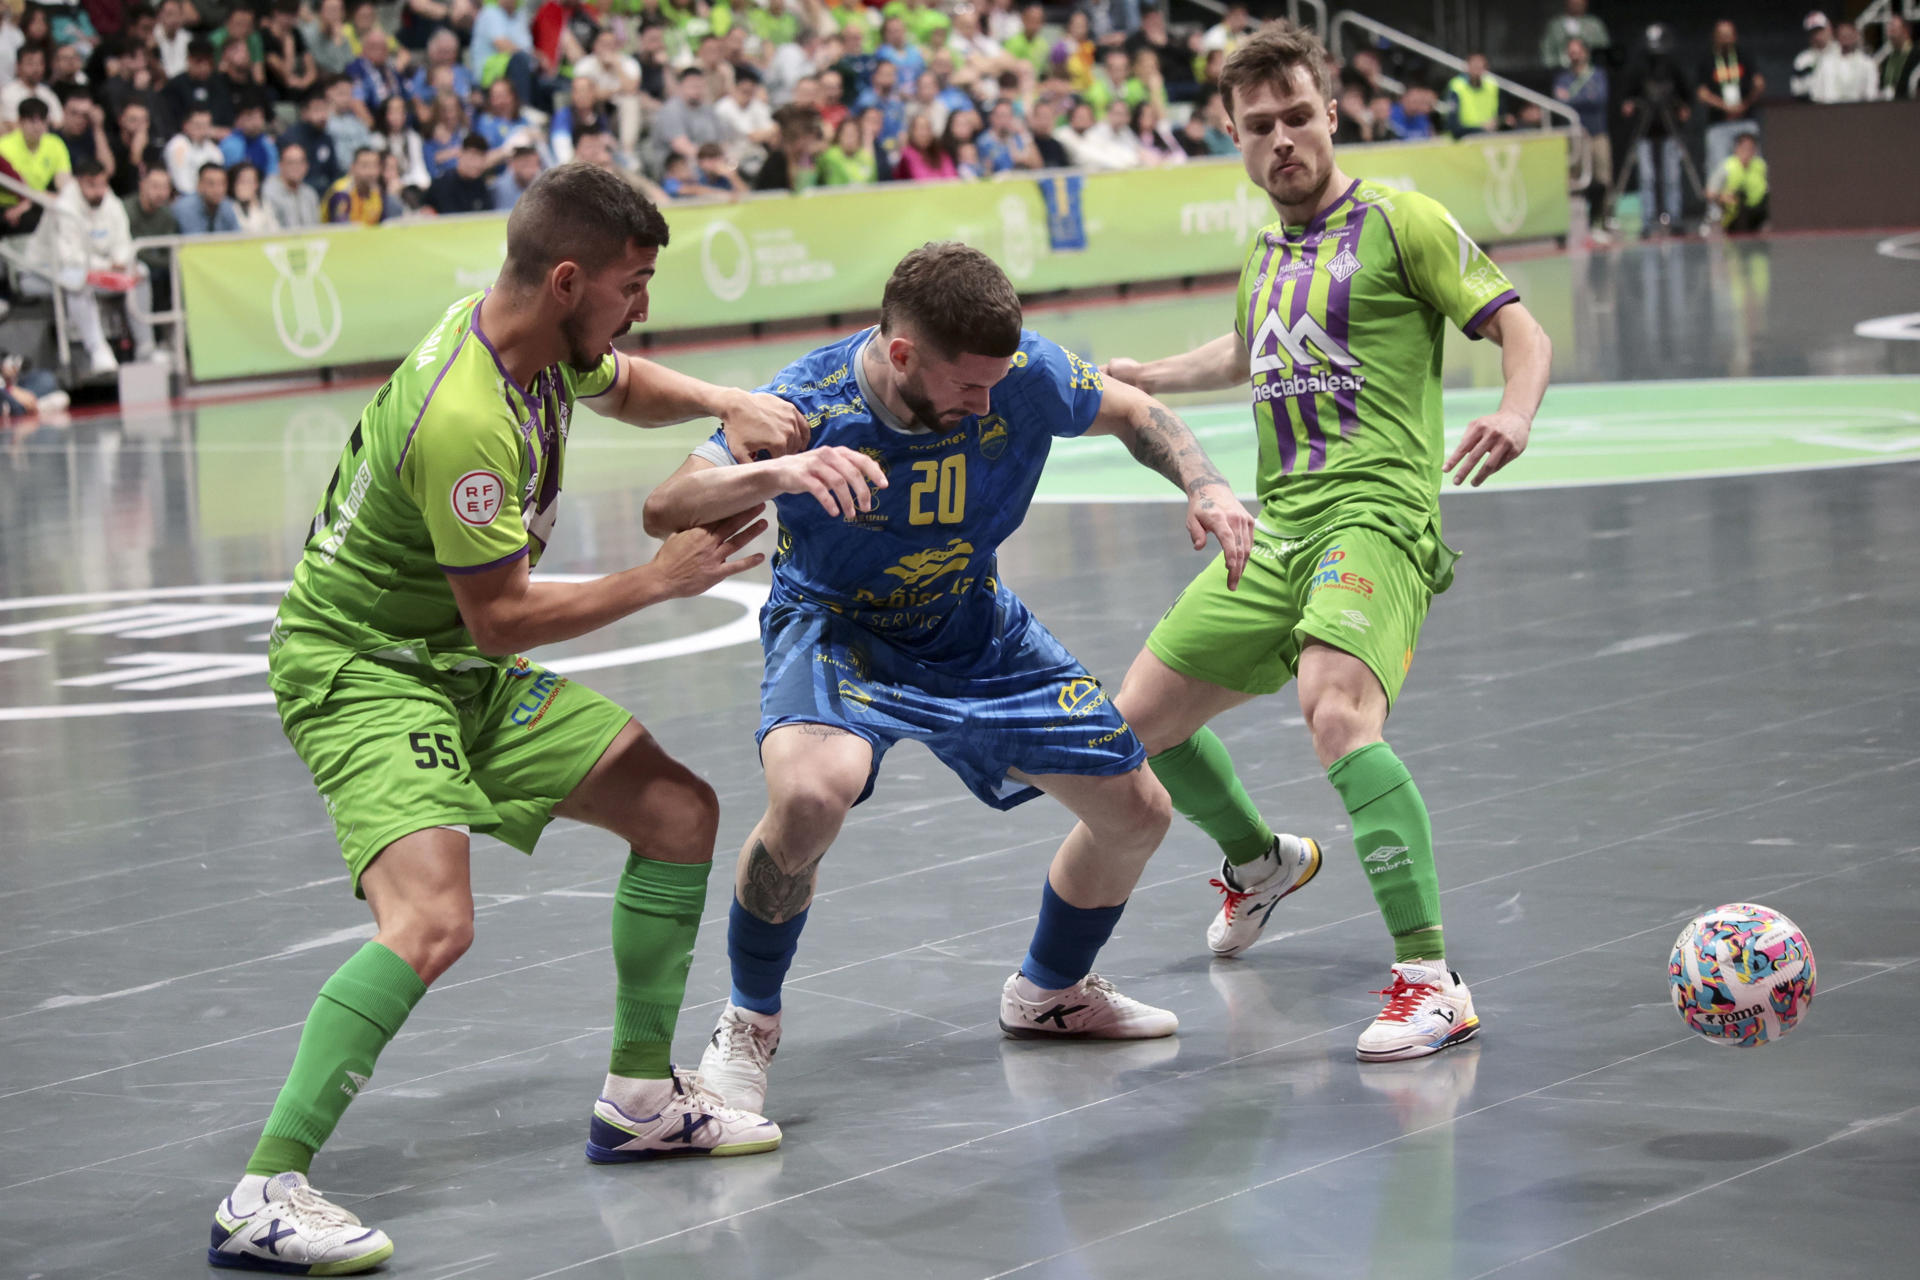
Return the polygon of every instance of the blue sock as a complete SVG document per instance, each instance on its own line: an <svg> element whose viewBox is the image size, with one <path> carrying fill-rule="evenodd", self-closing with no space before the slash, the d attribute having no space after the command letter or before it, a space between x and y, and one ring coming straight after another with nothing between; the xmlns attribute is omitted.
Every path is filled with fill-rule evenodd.
<svg viewBox="0 0 1920 1280"><path fill-rule="evenodd" d="M1049 880L1044 886L1038 922L1020 973L1036 986L1047 991L1072 987L1091 971L1096 955L1108 940L1125 907L1076 908L1057 895Z"/></svg>
<svg viewBox="0 0 1920 1280"><path fill-rule="evenodd" d="M731 969L731 1001L738 1007L768 1016L781 1011L781 986L797 949L798 940L809 912L805 910L782 924L767 923L744 908L735 898L730 907L727 946Z"/></svg>

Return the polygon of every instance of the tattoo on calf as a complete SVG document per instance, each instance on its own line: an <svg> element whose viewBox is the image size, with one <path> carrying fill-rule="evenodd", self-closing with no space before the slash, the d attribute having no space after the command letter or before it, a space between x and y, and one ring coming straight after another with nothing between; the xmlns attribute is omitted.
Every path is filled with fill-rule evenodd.
<svg viewBox="0 0 1920 1280"><path fill-rule="evenodd" d="M741 905L758 918L776 925L790 920L804 908L811 895L816 871L825 851L809 860L792 872L785 871L763 841L756 840L750 852L741 894Z"/></svg>

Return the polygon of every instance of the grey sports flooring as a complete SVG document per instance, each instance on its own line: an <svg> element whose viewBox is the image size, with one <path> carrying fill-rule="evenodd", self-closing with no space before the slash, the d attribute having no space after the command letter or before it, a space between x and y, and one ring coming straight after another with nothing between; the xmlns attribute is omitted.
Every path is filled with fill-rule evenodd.
<svg viewBox="0 0 1920 1280"><path fill-rule="evenodd" d="M998 986L1021 956L1064 812L1044 799L1002 816L976 803L921 749L902 746L830 855L792 981L769 1107L787 1138L771 1157L597 1169L581 1153L612 1017L606 916L621 849L596 831L556 825L534 859L477 841L478 943L417 1011L314 1168L314 1182L397 1239L392 1276L575 1277L1627 1277L1911 1275L1920 1249L1920 1002L1915 888L1920 888L1920 463L1754 476L1450 497L1446 533L1469 557L1433 611L1390 733L1434 811L1451 956L1471 984L1485 1029L1479 1042L1420 1063L1363 1067L1352 1056L1391 953L1289 692L1218 722L1268 816L1329 843L1329 866L1237 963L1205 958L1212 846L1181 823L1152 863L1101 965L1126 991L1180 1013L1178 1039L1129 1046L1010 1043L993 1026ZM323 810L265 705L140 711L142 700L253 695L272 591L139 597L140 591L283 579L345 429L298 396L181 415L0 438L0 1277L202 1276L209 1211L235 1178L287 1068L312 993L371 928L348 891ZM1526 264L1571 292L1557 363L1565 380L1920 372L1917 344L1855 336L1855 322L1920 306L1920 264L1875 254L1872 236L1780 240L1738 251L1691 243ZM1116 683L1158 613L1198 566L1171 505L1038 506L1002 561L1005 576L1094 671ZM1758 900L1791 914L1817 951L1821 988L1805 1024L1782 1044L1738 1052L1694 1038L1667 1004L1665 954L1685 918L1729 900ZM724 866L760 810L752 643L587 672L720 790ZM697 433L645 454L576 452L551 570L593 573L646 557L639 500ZM678 1045L693 1062L724 994L725 872L715 872ZM727 626L743 607L712 600L670 605L565 650L596 654ZM1129 307L1141 355L1178 343L1213 296ZM698 357L763 377L804 340ZM84 717L31 712L93 701L124 709ZM1042 331L1078 329L1078 313L1035 313ZM1750 255L1765 254L1771 289L1755 298Z"/></svg>

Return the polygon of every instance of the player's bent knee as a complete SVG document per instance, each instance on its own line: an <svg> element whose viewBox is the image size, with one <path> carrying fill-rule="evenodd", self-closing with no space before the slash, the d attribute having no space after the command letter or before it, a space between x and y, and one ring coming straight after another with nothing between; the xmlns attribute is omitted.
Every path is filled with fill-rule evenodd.
<svg viewBox="0 0 1920 1280"><path fill-rule="evenodd" d="M1308 724L1317 754L1324 763L1329 763L1379 738L1381 727L1373 713L1352 699L1339 694L1327 694L1317 699L1307 713Z"/></svg>
<svg viewBox="0 0 1920 1280"><path fill-rule="evenodd" d="M812 833L837 831L859 794L859 789L844 781L827 776L796 781L773 792L768 815L782 831Z"/></svg>
<svg viewBox="0 0 1920 1280"><path fill-rule="evenodd" d="M630 846L641 855L667 861L690 863L710 861L718 828L720 808L718 798L711 785L697 775L685 770L670 782L660 781L649 788L637 825L639 829L627 835Z"/></svg>
<svg viewBox="0 0 1920 1280"><path fill-rule="evenodd" d="M380 934L381 941L414 968L424 982L430 984L444 973L470 949L476 934L470 904L444 904L430 904L406 913L400 919L381 925Z"/></svg>
<svg viewBox="0 0 1920 1280"><path fill-rule="evenodd" d="M1133 849L1147 856L1157 847L1171 826L1173 811L1170 796L1149 769L1143 768L1115 779L1111 803L1106 805L1094 834L1108 847Z"/></svg>

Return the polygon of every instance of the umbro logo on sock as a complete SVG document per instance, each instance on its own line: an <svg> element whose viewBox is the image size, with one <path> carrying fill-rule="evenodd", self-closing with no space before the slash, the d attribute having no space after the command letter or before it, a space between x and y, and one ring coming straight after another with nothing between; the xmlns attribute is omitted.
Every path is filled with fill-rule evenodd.
<svg viewBox="0 0 1920 1280"><path fill-rule="evenodd" d="M1364 857L1363 861L1370 863L1384 863L1401 854L1407 853L1409 849L1405 846L1382 846Z"/></svg>
<svg viewBox="0 0 1920 1280"><path fill-rule="evenodd" d="M370 1077L348 1069L343 1069L347 1079L340 1087L342 1092L351 1097L356 1096L368 1084Z"/></svg>
<svg viewBox="0 0 1920 1280"><path fill-rule="evenodd" d="M1069 1016L1088 1008L1086 1004L1066 1005L1057 1004L1050 1009L1034 1018L1035 1025L1053 1022L1059 1030L1065 1031L1069 1029L1066 1020Z"/></svg>

